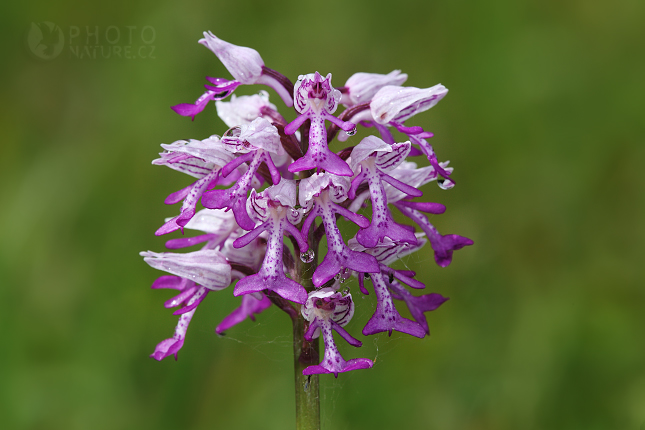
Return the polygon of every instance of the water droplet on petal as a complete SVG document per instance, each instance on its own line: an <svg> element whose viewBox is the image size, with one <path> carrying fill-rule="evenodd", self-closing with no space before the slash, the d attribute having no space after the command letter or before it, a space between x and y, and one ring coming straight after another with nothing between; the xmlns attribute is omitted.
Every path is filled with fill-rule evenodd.
<svg viewBox="0 0 645 430"><path fill-rule="evenodd" d="M340 281L341 279L341 274L340 272L338 273L334 276L334 280L336 281Z"/></svg>
<svg viewBox="0 0 645 430"><path fill-rule="evenodd" d="M341 292L341 293L345 296L350 293L350 288L348 287L344 287Z"/></svg>
<svg viewBox="0 0 645 430"><path fill-rule="evenodd" d="M453 188L455 184L452 180L448 179L441 179L437 180L437 182L438 185L441 189L446 190Z"/></svg>
<svg viewBox="0 0 645 430"><path fill-rule="evenodd" d="M354 136L357 132L357 127L355 126L352 130L346 131L346 134L349 136Z"/></svg>
<svg viewBox="0 0 645 430"><path fill-rule="evenodd" d="M300 254L300 258L302 262L306 263L310 263L314 260L315 254L313 250L311 249L310 249L306 252L304 252Z"/></svg>

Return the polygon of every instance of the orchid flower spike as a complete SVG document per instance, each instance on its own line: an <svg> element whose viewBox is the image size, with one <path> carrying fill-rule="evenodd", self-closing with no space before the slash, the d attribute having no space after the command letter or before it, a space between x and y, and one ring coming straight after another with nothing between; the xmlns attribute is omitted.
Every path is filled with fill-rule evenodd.
<svg viewBox="0 0 645 430"><path fill-rule="evenodd" d="M335 344L333 331L357 348L363 344L344 329L356 309L349 288L339 286L355 275L362 294L376 293L376 310L362 330L363 335L397 331L421 338L430 333L426 312L435 310L448 299L435 292L414 296L410 290L427 288L414 271L390 267L397 260L429 243L439 267L450 265L454 251L473 244L471 239L455 234L441 235L425 214L444 214L445 205L423 200L422 185L434 181L444 190L454 187L453 171L428 142L433 134L419 126L404 125L409 118L436 105L448 93L443 84L424 89L403 86L408 76L397 69L387 74L354 73L340 89L332 87L332 74L301 74L294 85L290 79L265 65L264 59L252 48L234 45L206 32L199 42L213 52L230 73L229 77L207 77L206 91L193 103L181 103L171 108L181 115L193 118L213 100L227 131L202 140L181 140L165 146L156 163L192 176L195 182L167 196L165 204L181 203L181 208L156 231L156 236L194 229L197 235L171 236L165 246L173 252L142 252L145 263L167 273L155 280L152 287L178 290L163 306L175 309L178 320L173 336L158 343L151 357L157 360L177 355L184 343L189 324L197 308L209 293L228 289L240 301L214 330L221 335L273 305L288 315L294 323L294 340L303 356L297 357L297 387L308 387L303 375L334 374L372 367L374 363L366 358L344 360ZM240 85L271 86L287 106L295 109L295 117L280 112L265 90L253 95L232 95ZM312 361L313 340L323 336L325 357ZM376 131L359 142L351 138L360 126ZM412 224L399 224L390 211L395 206ZM336 138L351 145L334 153L331 145ZM424 155L428 162L425 166L414 164L407 158ZM394 304L408 306L410 318L403 317ZM395 139L392 129L407 135L406 139ZM352 239L346 221L356 224Z"/></svg>

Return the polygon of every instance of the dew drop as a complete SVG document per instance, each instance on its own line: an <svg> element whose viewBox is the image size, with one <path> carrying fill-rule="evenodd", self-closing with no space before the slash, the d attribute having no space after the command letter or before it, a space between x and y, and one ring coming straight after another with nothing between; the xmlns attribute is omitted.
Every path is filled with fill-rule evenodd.
<svg viewBox="0 0 645 430"><path fill-rule="evenodd" d="M346 131L346 134L349 136L354 136L357 132L357 127L355 126L352 130Z"/></svg>
<svg viewBox="0 0 645 430"><path fill-rule="evenodd" d="M304 252L300 254L300 258L302 262L307 263L311 263L314 259L315 254L313 250L311 249L310 249L306 252Z"/></svg>
<svg viewBox="0 0 645 430"><path fill-rule="evenodd" d="M446 190L453 188L455 184L452 180L448 179L439 179L437 182L438 185L441 189Z"/></svg>
<svg viewBox="0 0 645 430"><path fill-rule="evenodd" d="M350 288L348 287L344 287L341 292L343 295L344 296L348 295L350 292Z"/></svg>

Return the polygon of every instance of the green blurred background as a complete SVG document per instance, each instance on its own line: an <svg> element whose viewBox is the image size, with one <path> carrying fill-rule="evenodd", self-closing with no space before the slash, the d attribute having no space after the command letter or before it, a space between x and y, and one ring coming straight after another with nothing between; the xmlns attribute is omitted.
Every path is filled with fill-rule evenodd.
<svg viewBox="0 0 645 430"><path fill-rule="evenodd" d="M428 248L400 263L416 271L429 288L452 299L428 317L433 336L420 340L403 335L364 337L359 332L374 309L373 295L363 299L356 290L357 314L347 329L365 342L362 349L340 346L346 357L377 358L373 370L322 377L322 417L324 429L370 429L409 428L450 430L641 429L645 424L645 351L644 188L645 4L642 0L441 1L264 2L260 1L124 1L90 2L11 1L0 6L1 81L0 234L0 421L8 429L283 429L294 427L290 324L274 307L218 339L213 329L237 304L230 291L211 294L197 311L178 361L148 359L157 342L171 336L177 319L161 305L172 293L148 289L160 273L148 267L137 254L142 250L162 251L165 239L152 235L165 217L175 215L179 207L163 205L164 196L190 183L191 177L149 164L163 144L184 138L202 138L225 131L212 105L192 122L173 113L168 106L196 99L206 76L230 76L214 55L196 42L207 29L226 40L259 50L267 65L291 77L315 71L333 74L337 87L356 71L385 73L398 68L409 74L408 85L426 87L442 82L451 92L438 106L409 122L435 132L434 145L441 160L451 159L458 185L447 193L430 184L423 189L428 199L447 204L447 213L432 219L441 231L471 237L476 245L457 252L450 268L435 266ZM49 62L38 58L28 48L30 25L47 21L58 25L66 38L62 53ZM102 58L100 49L155 47L134 59ZM97 58L76 58L69 47L98 46ZM121 38L112 46L104 37L108 26L118 26ZM140 31L147 25L155 29L152 43L143 43ZM246 87L239 94L254 92L262 87ZM77 26L80 36L67 40Z"/></svg>

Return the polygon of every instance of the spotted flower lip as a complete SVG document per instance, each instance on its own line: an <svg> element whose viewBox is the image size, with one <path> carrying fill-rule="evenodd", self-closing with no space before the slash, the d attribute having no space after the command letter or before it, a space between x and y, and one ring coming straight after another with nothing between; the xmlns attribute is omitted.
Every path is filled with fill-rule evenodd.
<svg viewBox="0 0 645 430"><path fill-rule="evenodd" d="M391 296L388 291L385 278L382 273L376 273L370 275L377 298L377 307L373 315L363 329L362 333L367 336L382 332L387 332L391 337L392 331L397 331L421 338L425 337L425 330L416 322L405 318L400 315L394 305Z"/></svg>
<svg viewBox="0 0 645 430"><path fill-rule="evenodd" d="M407 79L408 75L398 70L394 70L388 74L366 73L359 72L351 76L345 83L345 93L343 94L340 102L348 106L352 106L369 102L379 89L385 86L401 86Z"/></svg>
<svg viewBox="0 0 645 430"><path fill-rule="evenodd" d="M375 121L380 124L386 124L392 121L401 123L412 116L429 109L436 105L449 91L443 85L439 84L426 89L421 89L413 87L387 86L381 88L374 96L370 104L371 113Z"/></svg>
<svg viewBox="0 0 645 430"><path fill-rule="evenodd" d="M395 205L400 211L418 224L428 236L432 247L435 253L435 262L441 267L447 267L452 261L453 252L467 246L475 244L471 239L458 235L441 235L437 230L420 211L426 211L432 208L427 208L398 202Z"/></svg>
<svg viewBox="0 0 645 430"><path fill-rule="evenodd" d="M269 102L269 94L263 90L257 94L246 96L240 96L232 95L229 102L219 101L215 102L218 115L229 128L242 125L247 125L257 118L261 116L261 112L262 108L268 108L277 111L277 107L273 104Z"/></svg>

